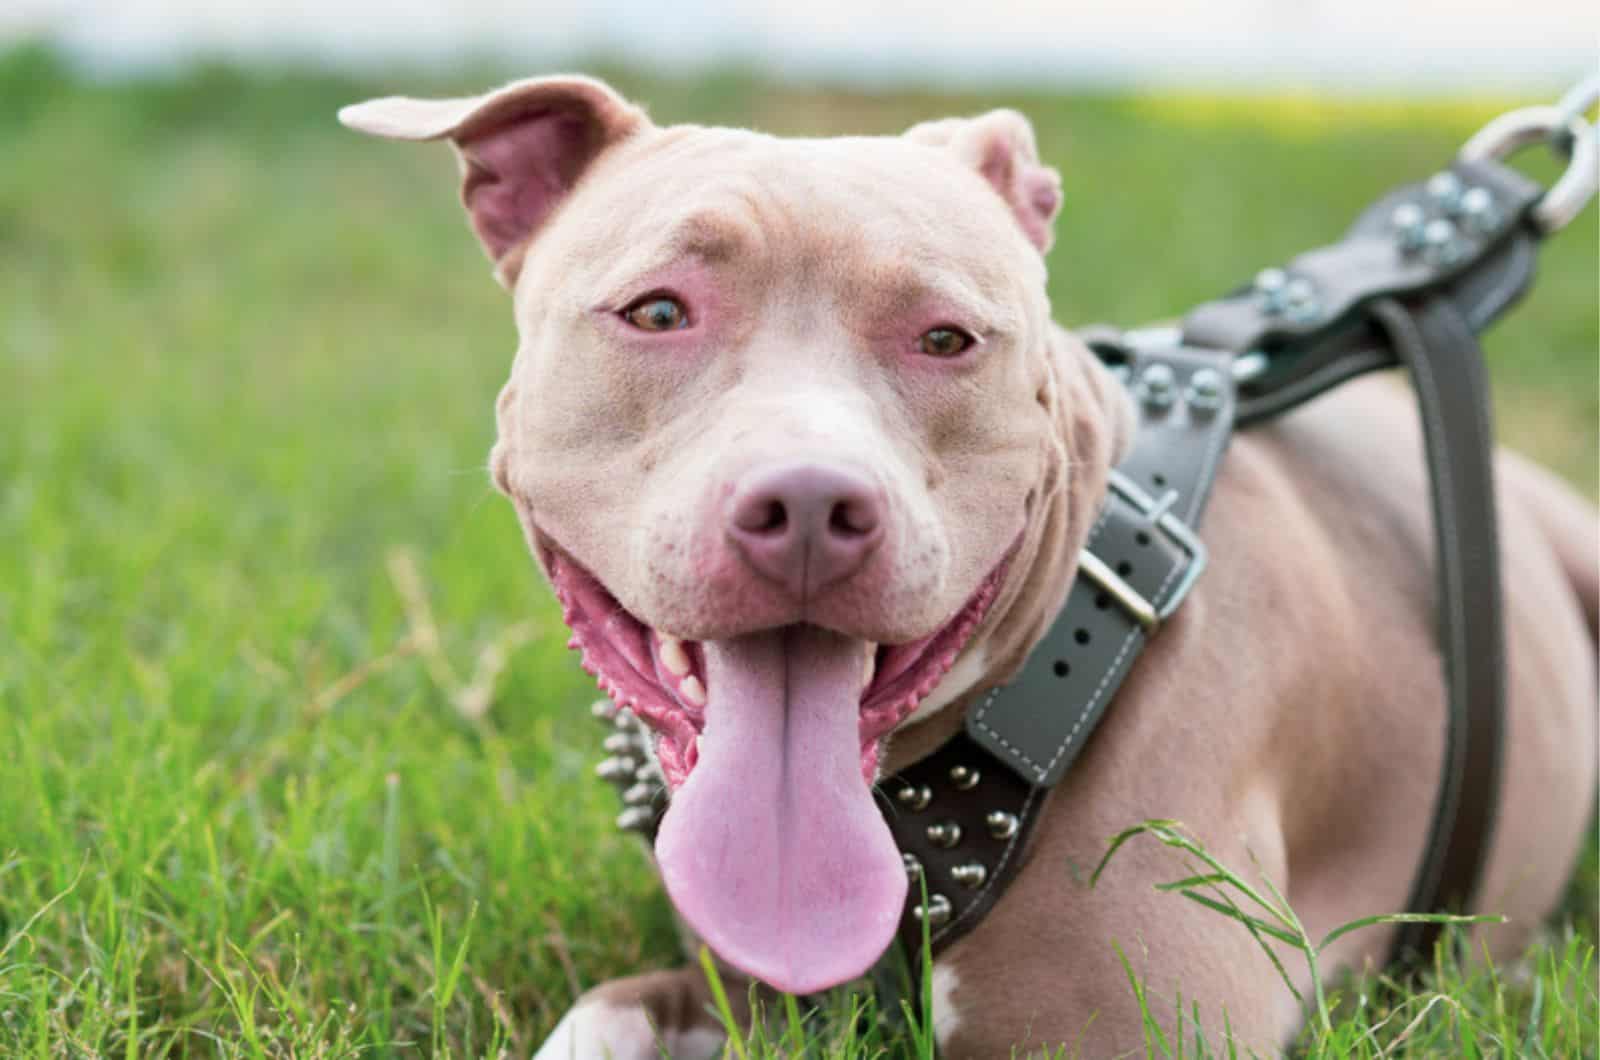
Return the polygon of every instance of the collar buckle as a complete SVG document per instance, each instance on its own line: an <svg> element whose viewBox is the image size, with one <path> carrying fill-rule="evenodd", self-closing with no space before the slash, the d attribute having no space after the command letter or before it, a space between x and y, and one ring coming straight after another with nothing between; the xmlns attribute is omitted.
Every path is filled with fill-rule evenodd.
<svg viewBox="0 0 1600 1060"><path fill-rule="evenodd" d="M1159 604L1148 599L1126 581L1108 564L1087 547L1079 553L1080 571L1119 604L1148 634L1152 634L1171 616L1186 597L1206 567L1208 556L1206 548L1191 528L1170 511L1178 497L1177 490L1170 490L1157 499L1120 471L1112 468L1108 477L1108 488L1118 497L1135 508L1143 517L1148 528L1159 531L1188 556L1189 561L1167 598Z"/></svg>

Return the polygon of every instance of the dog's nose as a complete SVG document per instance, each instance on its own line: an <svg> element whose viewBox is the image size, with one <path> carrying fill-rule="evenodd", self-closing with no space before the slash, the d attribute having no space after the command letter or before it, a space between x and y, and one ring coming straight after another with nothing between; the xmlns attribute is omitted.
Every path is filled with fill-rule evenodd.
<svg viewBox="0 0 1600 1060"><path fill-rule="evenodd" d="M857 571L883 539L883 491L862 473L842 467L807 462L760 468L746 474L731 496L726 519L726 534L758 573L785 586L794 596L807 597Z"/></svg>

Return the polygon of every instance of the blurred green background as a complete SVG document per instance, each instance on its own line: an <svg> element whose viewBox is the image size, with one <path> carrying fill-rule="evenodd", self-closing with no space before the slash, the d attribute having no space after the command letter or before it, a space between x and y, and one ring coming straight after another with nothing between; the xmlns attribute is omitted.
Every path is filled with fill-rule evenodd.
<svg viewBox="0 0 1600 1060"><path fill-rule="evenodd" d="M580 990L615 975L679 962L667 909L641 850L610 828L614 795L589 777L598 735L584 712L594 689L562 647L566 637L508 508L486 481L494 396L514 352L510 307L460 216L448 151L366 141L335 124L337 106L376 94L481 91L506 71L359 81L313 73L207 67L120 83L86 81L45 48L0 52L0 726L0 1053L273 1055L354 1050L480 1053L497 1040L525 1055ZM1296 252L1326 242L1386 187L1431 173L1486 119L1516 100L1338 103L1304 97L874 94L773 84L740 71L676 80L590 67L648 105L656 121L738 124L789 134L888 133L929 118L1013 105L1035 121L1042 156L1062 170L1067 198L1051 260L1051 295L1062 323L1141 323L1171 316ZM1593 206L1547 248L1532 296L1487 337L1503 437L1597 494L1597 215ZM1593 850L1570 900L1579 932L1594 938Z"/></svg>

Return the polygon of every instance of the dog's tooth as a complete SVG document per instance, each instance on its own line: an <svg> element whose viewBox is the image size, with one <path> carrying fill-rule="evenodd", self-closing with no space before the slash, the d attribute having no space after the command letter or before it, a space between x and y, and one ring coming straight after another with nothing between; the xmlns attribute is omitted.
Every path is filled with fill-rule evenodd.
<svg viewBox="0 0 1600 1060"><path fill-rule="evenodd" d="M867 642L866 651L864 655L863 676L863 687L869 686L875 676L876 666L877 646L871 642Z"/></svg>
<svg viewBox="0 0 1600 1060"><path fill-rule="evenodd" d="M679 691L688 702L697 707L704 707L707 702L706 690L698 677L691 673L680 682Z"/></svg>
<svg viewBox="0 0 1600 1060"><path fill-rule="evenodd" d="M691 665L688 655L681 640L675 637L658 634L658 649L661 660L666 669L675 676L682 678L690 673Z"/></svg>

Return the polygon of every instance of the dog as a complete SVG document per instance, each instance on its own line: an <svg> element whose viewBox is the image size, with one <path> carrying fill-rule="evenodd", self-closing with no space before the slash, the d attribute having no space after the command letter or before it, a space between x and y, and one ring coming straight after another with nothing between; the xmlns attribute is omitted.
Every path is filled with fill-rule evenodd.
<svg viewBox="0 0 1600 1060"><path fill-rule="evenodd" d="M677 913L730 970L784 991L813 992L861 976L891 941L906 893L905 872L871 785L944 743L978 695L1012 677L1055 616L1134 419L1124 386L1049 313L1044 270L1062 187L1016 111L920 124L899 136L802 140L724 128L659 125L601 81L560 75L523 81L473 99L377 99L340 112L347 126L387 138L451 141L461 160L461 200L512 301L521 344L497 405L491 479L511 501L591 674L652 727L671 795L654 854ZM1346 920L1403 908L1423 846L1442 760L1444 693L1436 645L1428 492L1414 410L1401 389L1377 379L1353 383L1270 425L1237 435L1218 478L1204 534L1212 565L1182 610L1158 634L1040 823L1026 867L988 917L932 968L933 1026L943 1056L998 1057L1068 1044L1096 1057L1142 1046L1144 1024L1116 946L1157 998L1181 994L1219 1034L1225 1016L1238 1044L1272 1053L1295 1033L1302 1012L1270 963L1237 923L1153 890L1175 867L1157 844L1127 846L1092 890L1072 871L1095 865L1113 833L1152 816L1183 820L1221 860L1277 883L1314 938ZM1508 918L1474 930L1499 958L1520 954L1560 896L1582 842L1596 784L1597 513L1548 473L1505 451L1497 456L1509 669L1502 802L1479 908ZM701 972L692 966L609 982L580 997L537 1056L716 1056L724 1040ZM1347 933L1321 956L1325 975L1383 960L1393 928Z"/></svg>

